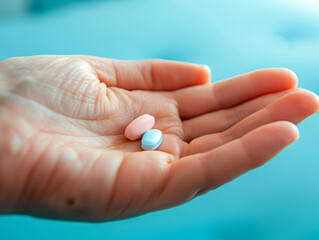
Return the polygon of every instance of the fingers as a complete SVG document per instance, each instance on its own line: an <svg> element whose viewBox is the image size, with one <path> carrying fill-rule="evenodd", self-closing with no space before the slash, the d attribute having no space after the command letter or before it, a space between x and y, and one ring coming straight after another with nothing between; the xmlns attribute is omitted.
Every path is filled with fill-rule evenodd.
<svg viewBox="0 0 319 240"><path fill-rule="evenodd" d="M180 204L186 201L190 200L196 196L198 192L208 189L215 188L231 180L244 173L265 163L277 154L284 148L298 138L298 129L292 123L286 122L275 122L258 128L252 131L240 139L235 140L208 152L194 155L183 158L173 163L171 168L171 174L167 184L161 196L162 201L174 200L175 205Z"/></svg>
<svg viewBox="0 0 319 240"><path fill-rule="evenodd" d="M186 63L173 61L157 60L133 61L128 61L114 60L89 56L80 56L84 59L93 67L97 74L97 77L109 87L117 87L129 90L172 90L200 84L206 84L210 82L210 70L208 66Z"/></svg>
<svg viewBox="0 0 319 240"><path fill-rule="evenodd" d="M291 90L282 91L277 93L269 94L259 97L243 103L237 106L230 108L220 110L205 114L183 121L184 141L189 142L198 137L205 135L224 131L251 114L263 108L276 100L282 96L296 90L297 89L289 89Z"/></svg>
<svg viewBox="0 0 319 240"><path fill-rule="evenodd" d="M221 133L207 135L194 139L189 145L188 154L193 154L208 151L221 145L234 140L243 136L254 129L269 123L282 120L291 122L297 124L318 111L319 105L318 97L314 93L301 89L283 96L273 103L247 117L229 129Z"/></svg>
<svg viewBox="0 0 319 240"><path fill-rule="evenodd" d="M276 92L292 88L297 85L297 77L291 70L279 68L277 69L268 69L260 70L239 76L226 80L212 84L181 89L174 92L174 97L178 104L180 116L182 119L189 118L196 116L215 110L229 107L240 104L246 101L262 95Z"/></svg>

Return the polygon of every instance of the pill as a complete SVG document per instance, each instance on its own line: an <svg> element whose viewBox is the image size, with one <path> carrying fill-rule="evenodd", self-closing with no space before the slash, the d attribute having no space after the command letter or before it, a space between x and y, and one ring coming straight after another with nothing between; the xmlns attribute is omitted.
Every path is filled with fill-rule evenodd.
<svg viewBox="0 0 319 240"><path fill-rule="evenodd" d="M154 150L158 148L162 142L162 133L160 130L156 129L151 129L144 134L142 138L142 148L145 150Z"/></svg>
<svg viewBox="0 0 319 240"><path fill-rule="evenodd" d="M152 116L148 114L145 114L140 116L131 122L126 128L124 133L125 137L129 139L130 140L136 140L142 137L144 133L153 128L153 127L155 123L155 118Z"/></svg>

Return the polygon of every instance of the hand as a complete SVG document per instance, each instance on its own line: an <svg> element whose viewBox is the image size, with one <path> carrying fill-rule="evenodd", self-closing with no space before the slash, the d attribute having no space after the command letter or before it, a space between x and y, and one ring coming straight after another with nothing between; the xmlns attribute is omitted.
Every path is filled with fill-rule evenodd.
<svg viewBox="0 0 319 240"><path fill-rule="evenodd" d="M83 221L106 221L126 218L182 204L207 191L216 188L249 170L262 165L298 138L298 130L294 125L318 111L318 97L307 90L296 89L297 78L291 71L283 69L262 70L239 76L213 84L209 84L210 74L206 67L191 64L156 60L131 62L112 60L86 56L36 56L8 59L0 63L0 209L2 213L17 213L49 218ZM156 120L155 127L163 132L163 144L155 151L142 151L139 140L130 142L123 135L125 127L135 118L146 113L153 115Z"/></svg>

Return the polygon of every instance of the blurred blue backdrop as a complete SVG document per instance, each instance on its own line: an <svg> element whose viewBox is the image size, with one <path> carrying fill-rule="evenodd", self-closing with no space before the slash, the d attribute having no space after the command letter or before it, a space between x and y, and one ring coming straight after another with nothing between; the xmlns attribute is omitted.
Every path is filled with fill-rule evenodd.
<svg viewBox="0 0 319 240"><path fill-rule="evenodd" d="M2 0L2 14L0 21L0 60L10 57L40 54L82 54L121 59L136 59L161 58L207 64L212 68L212 82L260 68L271 67L286 67L295 71L299 77L299 85L318 93L319 87L319 0L313 0L240 0L153 0L81 1L43 0L24 2L24 7L15 0ZM0 216L0 240L25 239L41 240L47 239L176 239L319 239L319 169L317 140L319 117L316 115L300 124L300 139L264 166L244 175L219 189L202 196L182 206L149 214L135 218L116 222L97 224L52 221L20 216ZM33 11L20 15L16 14L27 10Z"/></svg>

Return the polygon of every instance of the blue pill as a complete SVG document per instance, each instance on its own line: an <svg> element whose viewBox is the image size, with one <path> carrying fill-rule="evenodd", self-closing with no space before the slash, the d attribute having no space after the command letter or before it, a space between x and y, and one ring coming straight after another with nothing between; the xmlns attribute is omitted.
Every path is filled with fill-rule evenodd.
<svg viewBox="0 0 319 240"><path fill-rule="evenodd" d="M154 150L158 148L162 142L162 133L160 130L156 129L151 129L144 134L142 138L142 148L145 150Z"/></svg>

